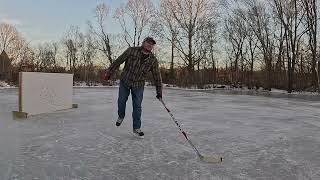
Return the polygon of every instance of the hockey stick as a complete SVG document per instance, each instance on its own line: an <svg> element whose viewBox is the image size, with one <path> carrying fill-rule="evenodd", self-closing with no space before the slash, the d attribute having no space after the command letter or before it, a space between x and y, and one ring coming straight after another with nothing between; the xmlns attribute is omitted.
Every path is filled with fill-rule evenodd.
<svg viewBox="0 0 320 180"><path fill-rule="evenodd" d="M200 159L201 160L205 162L214 163L218 163L223 161L223 157L218 155L206 156L201 155L197 148L195 147L191 141L187 136L185 132L182 129L180 125L175 118L171 112L167 107L163 100L160 98L159 100L165 108L171 117L175 124L176 124L180 131L184 136L188 142L192 147Z"/></svg>

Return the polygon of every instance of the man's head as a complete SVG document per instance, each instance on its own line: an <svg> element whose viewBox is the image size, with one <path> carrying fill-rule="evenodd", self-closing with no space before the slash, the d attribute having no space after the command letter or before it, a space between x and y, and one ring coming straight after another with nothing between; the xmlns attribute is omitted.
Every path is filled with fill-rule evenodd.
<svg viewBox="0 0 320 180"><path fill-rule="evenodd" d="M151 37L147 37L143 40L142 45L142 46L144 49L145 50L149 52L151 52L153 48L156 43L156 41Z"/></svg>

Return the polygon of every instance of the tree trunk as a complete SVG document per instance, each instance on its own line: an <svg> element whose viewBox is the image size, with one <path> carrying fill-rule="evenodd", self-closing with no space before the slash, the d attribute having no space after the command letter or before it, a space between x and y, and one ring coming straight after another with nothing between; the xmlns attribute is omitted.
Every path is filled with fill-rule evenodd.
<svg viewBox="0 0 320 180"><path fill-rule="evenodd" d="M253 88L253 71L254 63L254 59L252 56L250 66L250 77L249 84L250 88Z"/></svg>
<svg viewBox="0 0 320 180"><path fill-rule="evenodd" d="M288 93L291 93L292 91L292 86L293 88L292 84L292 80L293 78L292 75L293 77L292 65L290 62L288 65L288 91L287 89Z"/></svg>
<svg viewBox="0 0 320 180"><path fill-rule="evenodd" d="M272 60L272 55L270 55L269 51L267 55L267 52L265 56L264 59L265 57L266 69L266 84L265 89L269 91L271 91L271 76L272 62L271 64Z"/></svg>
<svg viewBox="0 0 320 180"><path fill-rule="evenodd" d="M320 61L318 61L318 87L320 87ZM318 88L318 92L320 93L320 88Z"/></svg>
<svg viewBox="0 0 320 180"><path fill-rule="evenodd" d="M107 49L106 49L108 54L108 56L107 54L110 64L114 63L113 62L112 55L110 44L109 36L107 34L106 39L107 42L104 42L107 44L105 44Z"/></svg>
<svg viewBox="0 0 320 180"><path fill-rule="evenodd" d="M213 79L212 83L215 84L216 82L216 70L215 59L214 61L213 57L211 57L212 59L212 67L213 77L212 75Z"/></svg>
<svg viewBox="0 0 320 180"><path fill-rule="evenodd" d="M174 67L174 40L172 40L171 49L171 57L170 72L170 80L172 84L175 82Z"/></svg>
<svg viewBox="0 0 320 180"><path fill-rule="evenodd" d="M193 75L194 69L194 65L192 55L192 30L189 30L188 41L189 41L188 44L188 49L189 47L188 54L188 69L189 73L188 74L189 76L188 81L188 85L192 85L190 84L194 83L194 73Z"/></svg>

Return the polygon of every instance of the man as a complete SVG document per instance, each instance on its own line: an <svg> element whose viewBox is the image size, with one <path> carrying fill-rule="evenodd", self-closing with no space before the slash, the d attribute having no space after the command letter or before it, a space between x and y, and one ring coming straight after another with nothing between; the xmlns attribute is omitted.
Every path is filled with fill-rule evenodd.
<svg viewBox="0 0 320 180"><path fill-rule="evenodd" d="M116 70L124 61L125 63L124 68L120 78L120 82L118 100L118 119L116 122L116 126L120 126L125 116L126 104L129 95L131 90L133 110L132 114L133 122L133 134L143 139L144 134L141 130L141 116L142 108L141 106L143 98L145 79L148 72L151 71L155 82L156 90L156 98L162 98L162 84L161 75L159 69L158 61L152 52L153 47L156 43L154 39L150 37L144 39L141 47L130 47L114 61L106 72L104 76L104 80L109 80L111 75L113 75Z"/></svg>

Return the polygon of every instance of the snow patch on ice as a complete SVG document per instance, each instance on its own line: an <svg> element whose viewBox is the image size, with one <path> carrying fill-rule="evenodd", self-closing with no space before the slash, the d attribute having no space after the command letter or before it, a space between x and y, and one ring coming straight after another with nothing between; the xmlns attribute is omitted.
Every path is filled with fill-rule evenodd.
<svg viewBox="0 0 320 180"><path fill-rule="evenodd" d="M16 87L11 85L4 81L0 81L0 89L12 88L16 88Z"/></svg>

